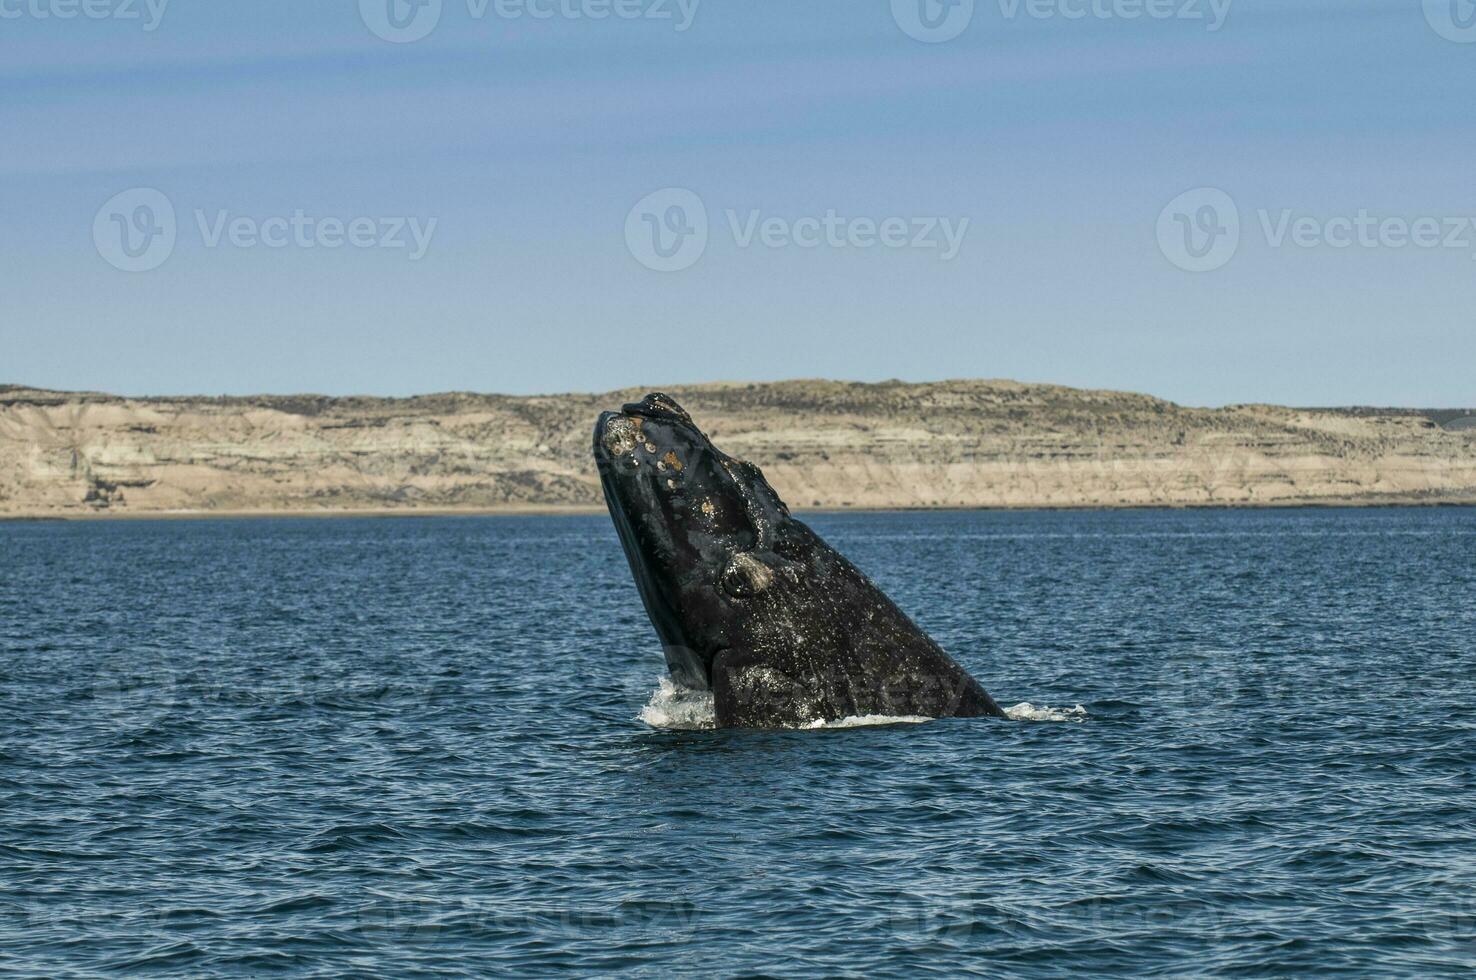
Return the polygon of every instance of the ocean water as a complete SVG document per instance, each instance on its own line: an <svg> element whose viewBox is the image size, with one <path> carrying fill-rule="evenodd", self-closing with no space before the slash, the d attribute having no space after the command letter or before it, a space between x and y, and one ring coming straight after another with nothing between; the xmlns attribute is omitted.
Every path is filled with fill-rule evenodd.
<svg viewBox="0 0 1476 980"><path fill-rule="evenodd" d="M0 524L0 973L60 977L118 973L157 976L705 975L1074 974L1251 976L1470 974L1476 951L1476 510L819 514L810 523L879 582L1020 720L854 719L813 731L709 731L710 705L660 685L661 657L606 517L363 519Z"/></svg>

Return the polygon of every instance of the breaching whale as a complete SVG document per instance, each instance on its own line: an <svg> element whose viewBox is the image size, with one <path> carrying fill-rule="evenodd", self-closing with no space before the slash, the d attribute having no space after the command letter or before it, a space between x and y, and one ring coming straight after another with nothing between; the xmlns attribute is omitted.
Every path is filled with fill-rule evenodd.
<svg viewBox="0 0 1476 980"><path fill-rule="evenodd" d="M794 727L857 716L1006 717L987 691L856 568L790 512L754 464L721 453L670 396L653 392L640 401L600 415L594 430L594 450L605 499L646 610L661 641L670 675L679 686L713 691L717 726L759 728Z"/></svg>

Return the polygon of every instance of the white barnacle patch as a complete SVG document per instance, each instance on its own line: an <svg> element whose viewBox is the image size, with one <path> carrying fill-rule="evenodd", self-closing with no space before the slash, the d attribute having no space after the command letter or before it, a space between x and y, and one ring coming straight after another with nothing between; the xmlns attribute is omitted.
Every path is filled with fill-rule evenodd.
<svg viewBox="0 0 1476 980"><path fill-rule="evenodd" d="M763 593L773 584L774 576L772 569L747 552L735 554L722 573L721 582L724 589L728 594L736 598L745 598Z"/></svg>
<svg viewBox="0 0 1476 980"><path fill-rule="evenodd" d="M618 416L609 420L606 424L602 440L605 449L613 456L620 456L633 452L637 443L638 427L629 417Z"/></svg>

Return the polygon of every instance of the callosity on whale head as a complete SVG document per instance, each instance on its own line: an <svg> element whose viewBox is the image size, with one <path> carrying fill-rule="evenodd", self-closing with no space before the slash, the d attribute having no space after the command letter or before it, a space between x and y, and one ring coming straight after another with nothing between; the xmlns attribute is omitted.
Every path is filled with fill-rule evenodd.
<svg viewBox="0 0 1476 980"><path fill-rule="evenodd" d="M691 688L712 688L719 726L779 727L864 715L945 717L1004 714L983 689L853 566L790 513L755 465L719 452L672 397L655 392L619 411L602 413L595 427L594 449L605 498L646 609L661 640L672 679Z"/></svg>

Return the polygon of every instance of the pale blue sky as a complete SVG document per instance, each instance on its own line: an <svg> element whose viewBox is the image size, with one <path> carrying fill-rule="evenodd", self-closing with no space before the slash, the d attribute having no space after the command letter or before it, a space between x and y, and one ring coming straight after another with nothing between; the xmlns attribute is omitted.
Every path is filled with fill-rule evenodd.
<svg viewBox="0 0 1476 980"><path fill-rule="evenodd" d="M447 0L429 37L397 45L374 35L355 0L171 1L152 32L146 0L136 0L141 20L42 17L70 0L1 0L0 4L0 381L135 394L293 392L407 394L454 389L530 393L729 379L1002 377L1144 391L1193 405L1248 401L1476 406L1476 224L1449 248L1273 245L1258 214L1404 219L1476 220L1476 44L1452 40L1471 0L1235 0L1218 32L1203 20L1035 17L1003 0L981 0L960 36L937 44L909 38L887 0L701 0L685 32L671 19L476 16L477 0ZM933 249L743 246L729 227L728 210L741 218L945 218L970 222L956 258ZM300 209L307 217L436 220L422 259L407 249L210 246L197 217L289 218ZM1181 191L1221 188L1242 216L1241 245L1225 266L1195 275L1175 267L1158 245L1159 214ZM626 218L640 199L667 186L693 190L711 219L706 252L680 272L651 271L626 246ZM113 268L94 241L94 220L110 197L138 186L160 190L177 211L177 242L160 267L140 273ZM125 0L71 0L109 13Z"/></svg>

